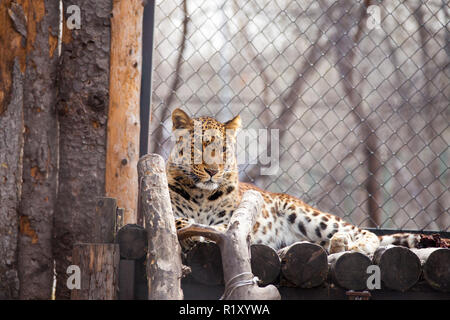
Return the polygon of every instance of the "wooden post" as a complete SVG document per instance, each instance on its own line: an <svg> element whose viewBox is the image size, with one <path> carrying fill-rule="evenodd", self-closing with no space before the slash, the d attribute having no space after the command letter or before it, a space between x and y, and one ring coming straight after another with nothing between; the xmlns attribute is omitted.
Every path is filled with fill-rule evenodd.
<svg viewBox="0 0 450 320"><path fill-rule="evenodd" d="M111 32L110 17L112 9L112 0L63 0L64 14L61 54L58 60L58 103L56 109L59 127L58 174L58 190L54 216L53 255L55 259L57 279L56 287L56 299L70 299L70 293L66 285L67 267L72 264L71 257L74 243L78 242L93 243L96 197L105 195L105 168L107 128L110 57L110 46ZM66 9L74 4L81 9L81 29L68 30L66 21L72 16ZM58 6L58 1L53 1Z"/></svg>
<svg viewBox="0 0 450 320"><path fill-rule="evenodd" d="M178 235L180 240L194 236L203 236L217 243L221 251L222 260L225 284L225 292L223 298L227 300L259 299L268 300L273 300L280 299L280 295L275 286L271 285L262 288L252 281L253 277L250 260L250 250L249 235L254 224L257 214L261 209L263 201L261 194L256 191L251 190L244 193L241 203L234 213L230 220L228 228L224 234L211 227L202 225L194 224L178 231ZM239 283L246 283L239 287Z"/></svg>
<svg viewBox="0 0 450 320"><path fill-rule="evenodd" d="M73 250L72 261L73 265L79 266L81 271L81 288L71 290L71 300L113 300L117 299L118 287L118 275L120 255L119 254L119 246L116 244L75 244Z"/></svg>
<svg viewBox="0 0 450 320"><path fill-rule="evenodd" d="M0 92L0 136L5 137L0 140L0 257L0 299L17 299L19 295L19 283L17 259L18 253L19 221L18 213L22 180L22 166L21 157L23 146L23 75L20 69L18 61L7 60L3 55L8 46L2 45L0 49ZM8 22L0 28L0 37L7 36L17 37L19 42L21 38L12 31L12 24ZM3 72L10 72L11 82L10 92L2 92L7 85ZM4 20L7 16L6 2L2 1L0 5L0 19ZM11 101L7 103L1 100L10 95ZM3 68L8 63L12 63L11 69Z"/></svg>
<svg viewBox="0 0 450 320"><path fill-rule="evenodd" d="M130 0L124 1L114 0L111 17L111 42L108 121L107 125L108 131L107 142L106 165L105 188L107 196L117 198L119 206L125 209L124 223L136 223L138 196L138 184L136 167L139 156L140 116L139 108L140 102L142 29L142 22L144 9L142 0Z"/></svg>
<svg viewBox="0 0 450 320"><path fill-rule="evenodd" d="M98 198L97 203L95 208L94 227L93 238L92 242L97 243L114 243L114 233L116 220L116 216L117 204L116 199L112 198Z"/></svg>
<svg viewBox="0 0 450 320"><path fill-rule="evenodd" d="M328 271L327 255L325 251L321 246L307 242L297 242L288 247L281 249L278 253L281 259L281 270L284 277L293 284L302 288L310 288L318 286L324 282L327 277Z"/></svg>
<svg viewBox="0 0 450 320"><path fill-rule="evenodd" d="M265 245L259 244L252 244L250 250L251 248L251 262L252 272L259 278L262 285L267 285L276 282L280 274L281 270L281 264L280 259L276 251L270 247Z"/></svg>
<svg viewBox="0 0 450 320"><path fill-rule="evenodd" d="M341 252L339 253L331 254L328 256L328 260L331 279L339 286L351 290L362 290L367 289L367 281L369 274L367 274L367 269L371 263L371 259L367 256L358 252Z"/></svg>
<svg viewBox="0 0 450 320"><path fill-rule="evenodd" d="M423 249L411 249L419 258L422 265L423 271L423 275L428 284L433 288L440 291L446 292L450 292L450 248L425 248Z"/></svg>
<svg viewBox="0 0 450 320"><path fill-rule="evenodd" d="M380 267L381 275L381 279L384 285L389 288L398 291L405 292L418 282L421 272L421 266L419 258L412 251L405 247L389 245L391 246L379 247L375 252L372 261Z"/></svg>
<svg viewBox="0 0 450 320"><path fill-rule="evenodd" d="M140 208L144 214L148 240L147 270L148 286L148 299L164 300L169 299L174 300L183 299L183 295L181 287L182 268L181 257L181 249L177 237L169 193L164 161L162 157L156 154L148 154L140 159L138 165L138 169L140 185L139 198L141 199Z"/></svg>
<svg viewBox="0 0 450 320"><path fill-rule="evenodd" d="M186 253L186 260L187 264L191 269L191 275L197 282L208 285L220 285L224 283L224 278L222 266L222 261L220 249L217 244L209 242L205 243L199 243Z"/></svg>

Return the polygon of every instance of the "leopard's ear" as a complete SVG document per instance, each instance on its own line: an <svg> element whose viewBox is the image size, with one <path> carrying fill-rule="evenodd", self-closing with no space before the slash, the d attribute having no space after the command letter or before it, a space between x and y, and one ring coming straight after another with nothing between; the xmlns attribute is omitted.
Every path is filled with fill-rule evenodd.
<svg viewBox="0 0 450 320"><path fill-rule="evenodd" d="M172 121L173 123L172 130L181 129L188 129L192 127L193 126L193 122L191 118L182 110L179 107L172 112Z"/></svg>
<svg viewBox="0 0 450 320"><path fill-rule="evenodd" d="M241 127L241 120L240 115L237 115L237 116L230 120L225 123L225 127L226 129L237 130Z"/></svg>

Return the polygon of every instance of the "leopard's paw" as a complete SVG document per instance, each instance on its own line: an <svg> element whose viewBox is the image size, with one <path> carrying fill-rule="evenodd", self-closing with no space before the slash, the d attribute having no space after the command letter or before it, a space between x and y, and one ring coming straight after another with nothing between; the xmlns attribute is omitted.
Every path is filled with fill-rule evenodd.
<svg viewBox="0 0 450 320"><path fill-rule="evenodd" d="M342 232L338 232L334 234L330 240L329 251L330 254L335 253L346 251L348 251L352 241L350 235L347 233Z"/></svg>

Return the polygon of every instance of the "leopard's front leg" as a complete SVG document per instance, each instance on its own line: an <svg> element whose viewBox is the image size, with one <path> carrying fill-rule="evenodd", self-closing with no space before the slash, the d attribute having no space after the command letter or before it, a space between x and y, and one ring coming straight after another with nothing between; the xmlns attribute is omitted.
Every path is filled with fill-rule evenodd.
<svg viewBox="0 0 450 320"><path fill-rule="evenodd" d="M183 251L187 251L193 248L197 243L202 242L213 242L201 236L194 236L196 237L191 237L180 241L180 244L183 250ZM175 223L176 229L177 231L181 229L193 225L191 224L196 224L194 220L190 218L182 217L177 217L179 218L175 218ZM227 224L219 224L217 225L213 225L209 226L221 232L225 232L227 228Z"/></svg>

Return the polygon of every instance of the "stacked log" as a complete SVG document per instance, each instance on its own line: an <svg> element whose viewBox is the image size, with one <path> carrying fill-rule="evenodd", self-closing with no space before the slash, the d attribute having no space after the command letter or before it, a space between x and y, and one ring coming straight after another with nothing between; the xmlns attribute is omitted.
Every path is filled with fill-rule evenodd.
<svg viewBox="0 0 450 320"><path fill-rule="evenodd" d="M417 283L421 274L421 266L419 258L409 249L405 247L391 245L384 247L379 247L374 254L373 261L376 264L380 267L381 275L381 281L387 288L403 292L407 291Z"/></svg>
<svg viewBox="0 0 450 320"><path fill-rule="evenodd" d="M328 258L330 277L334 283L343 288L350 290L363 290L367 289L367 281L369 274L367 273L367 269L372 263L370 257L358 252L349 252L345 252L330 254Z"/></svg>
<svg viewBox="0 0 450 320"><path fill-rule="evenodd" d="M281 270L283 277L296 286L303 288L312 288L320 285L326 280L328 272L328 264L326 251L321 246L307 242L297 242L288 247L281 249L278 253L281 260Z"/></svg>
<svg viewBox="0 0 450 320"><path fill-rule="evenodd" d="M423 276L427 283L433 288L439 291L446 292L450 292L450 248L425 248L423 249L412 249L411 251L415 253L420 260L422 267L423 272Z"/></svg>

